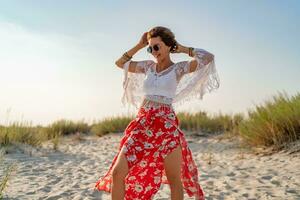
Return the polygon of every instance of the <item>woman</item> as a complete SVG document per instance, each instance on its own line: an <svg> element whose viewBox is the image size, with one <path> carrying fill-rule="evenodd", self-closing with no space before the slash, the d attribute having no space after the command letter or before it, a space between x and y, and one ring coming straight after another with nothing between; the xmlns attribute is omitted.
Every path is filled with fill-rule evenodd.
<svg viewBox="0 0 300 200"><path fill-rule="evenodd" d="M123 83L124 93L122 100L122 104L134 105L138 110L136 118L129 123L125 130L119 146L118 152L115 156L109 169L95 184L95 189L106 191L111 193L112 200L147 200L152 199L159 189L162 183L170 185L171 195L172 200L183 199L184 189L190 197L194 196L198 200L203 200L205 195L198 181L198 171L183 132L179 127L179 121L176 115L173 105L180 105L185 101L195 97L202 98L205 93L219 87L219 80L214 61L214 55L203 49L182 46L176 41L173 33L167 27L157 26L144 33L138 44L124 54L114 63L124 70L125 78ZM139 50L148 45L147 51L157 60L131 61L132 56ZM174 63L170 58L170 53L185 53L194 58L190 61L185 61Z"/></svg>

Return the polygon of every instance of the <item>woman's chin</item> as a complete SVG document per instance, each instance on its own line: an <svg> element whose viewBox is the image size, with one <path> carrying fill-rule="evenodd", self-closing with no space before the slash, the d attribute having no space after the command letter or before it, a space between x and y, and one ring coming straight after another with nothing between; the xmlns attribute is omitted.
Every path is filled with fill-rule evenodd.
<svg viewBox="0 0 300 200"><path fill-rule="evenodd" d="M160 61L161 60L161 56L159 54L156 58L157 62L159 60Z"/></svg>

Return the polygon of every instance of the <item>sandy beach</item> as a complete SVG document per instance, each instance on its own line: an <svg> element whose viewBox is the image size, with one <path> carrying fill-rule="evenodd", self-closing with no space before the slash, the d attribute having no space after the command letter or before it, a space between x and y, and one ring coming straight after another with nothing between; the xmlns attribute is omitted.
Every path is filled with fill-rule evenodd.
<svg viewBox="0 0 300 200"><path fill-rule="evenodd" d="M6 165L13 162L17 163L17 169L9 180L9 184L4 191L4 199L32 200L39 199L45 199L49 200L60 199L70 199L74 200L85 199L97 199L110 200L110 194L93 190L93 186L100 175L106 172L116 152L123 133L114 134L112 133L101 137L90 135L82 136L83 140L77 140L72 136L68 136L63 138L57 151L53 151L51 142L44 143L42 149L38 149L25 145L18 145L18 148L8 148L2 165ZM272 154L258 154L254 151L246 148L242 148L238 139L220 137L223 135L199 136L193 136L189 133L185 133L199 170L199 175L200 183L206 195L206 199L281 199L300 199L300 151L285 150ZM162 200L170 199L170 191L168 185L162 185L160 190L153 199ZM1 166L0 175L3 173L3 166ZM185 192L185 199L194 199L188 197Z"/></svg>

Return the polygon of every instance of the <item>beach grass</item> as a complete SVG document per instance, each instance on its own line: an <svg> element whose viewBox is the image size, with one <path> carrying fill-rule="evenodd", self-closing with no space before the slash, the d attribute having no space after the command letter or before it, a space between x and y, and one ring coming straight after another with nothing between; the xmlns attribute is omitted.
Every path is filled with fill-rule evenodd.
<svg viewBox="0 0 300 200"><path fill-rule="evenodd" d="M28 123L20 122L15 122L11 123L7 126L1 125L0 128L0 145L5 146L10 145L16 143L23 143L28 144L34 146L41 146L42 142L50 140L52 141L55 149L59 143L59 137L66 135L74 134L78 132L83 133L89 133L90 129L89 125L83 121L74 122L70 120L62 119L56 121L49 125L45 127L39 125L37 126L33 126Z"/></svg>
<svg viewBox="0 0 300 200"><path fill-rule="evenodd" d="M278 149L280 149L285 146L285 145L297 140L300 138L300 93L290 97L284 92L278 92L278 94L273 96L272 99L265 102L261 105L256 105L254 110L248 110L248 118L240 123L239 128L239 134L250 144L254 146L272 146Z"/></svg>
<svg viewBox="0 0 300 200"><path fill-rule="evenodd" d="M232 132L230 133L236 132L236 128L240 122L244 119L244 115L242 113L232 114L234 115L224 114L220 112L216 114L209 114L206 112L201 111L203 112L198 112L194 114L189 113L185 112L180 112L177 114L181 130L182 129L187 131L200 132L198 131L209 133L222 132L220 133L228 132Z"/></svg>
<svg viewBox="0 0 300 200"><path fill-rule="evenodd" d="M14 163L4 166L3 162L5 158L4 154L5 150L2 148L0 148L0 165L3 166L1 170L2 172L2 176L0 178L0 200L3 199L3 193L5 189L8 185L8 182L11 177L12 177L12 173L16 171L16 169L17 165Z"/></svg>
<svg viewBox="0 0 300 200"><path fill-rule="evenodd" d="M292 97L288 97L285 92L279 92L279 94L273 96L273 99L267 101L260 105L256 105L255 110L248 110L248 117L242 113L228 114L220 113L212 114L202 111L193 114L186 112L178 112L177 115L179 122L180 128L185 131L190 131L193 133L203 132L208 134L221 133L225 133L231 136L239 136L245 140L245 142L253 146L271 146L280 147L296 140L300 139L300 94L298 93ZM53 148L57 149L61 137L66 135L82 133L90 133L94 135L101 136L110 133L116 133L123 132L132 120L134 120L135 115L107 117L99 121L95 121L90 125L83 120L79 121L74 121L63 119L58 120L47 126L32 126L28 123L13 122L7 126L0 125L0 145L4 146L16 142L29 144L33 146L39 146L44 141L51 140L53 143Z"/></svg>
<svg viewBox="0 0 300 200"><path fill-rule="evenodd" d="M91 126L91 133L96 134L94 135L102 136L109 133L114 133L123 132L129 124L134 118L134 116L133 115L129 116L125 116L121 115L122 116L112 117L107 117L95 123Z"/></svg>

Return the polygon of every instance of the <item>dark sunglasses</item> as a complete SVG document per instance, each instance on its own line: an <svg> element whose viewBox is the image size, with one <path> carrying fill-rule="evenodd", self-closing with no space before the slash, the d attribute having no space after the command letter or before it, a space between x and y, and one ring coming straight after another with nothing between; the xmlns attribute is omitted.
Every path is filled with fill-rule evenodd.
<svg viewBox="0 0 300 200"><path fill-rule="evenodd" d="M152 46L154 47L150 46L148 47L147 50L149 53L152 53L154 49L154 51L159 51L159 46L160 45L156 44L154 45Z"/></svg>

